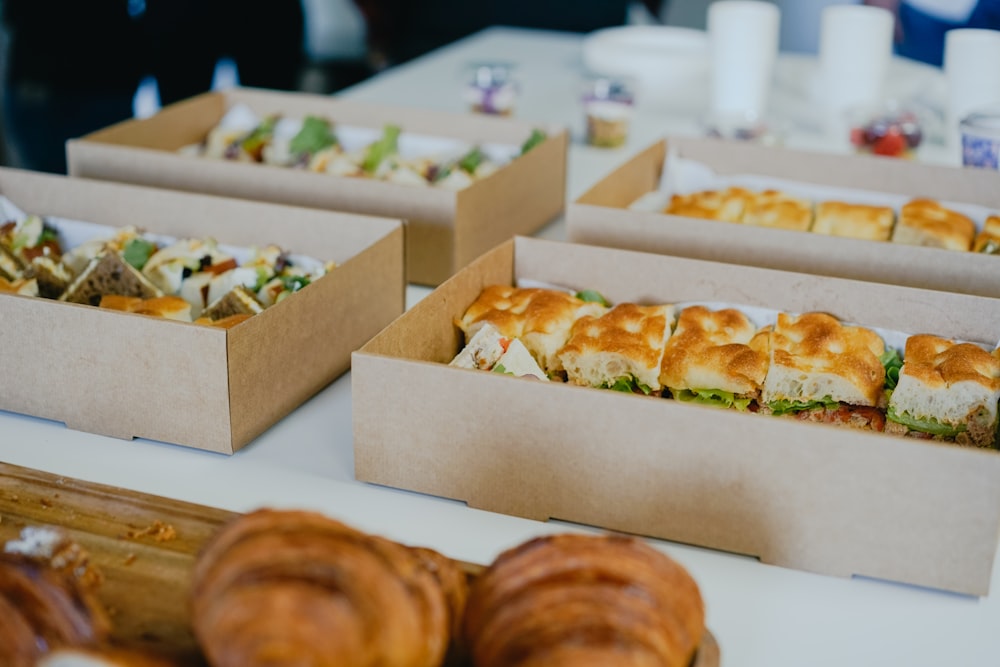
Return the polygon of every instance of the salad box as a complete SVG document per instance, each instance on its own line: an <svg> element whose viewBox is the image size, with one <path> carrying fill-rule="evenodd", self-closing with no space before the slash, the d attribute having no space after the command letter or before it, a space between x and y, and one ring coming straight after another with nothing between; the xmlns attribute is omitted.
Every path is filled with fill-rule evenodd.
<svg viewBox="0 0 1000 667"><path fill-rule="evenodd" d="M564 128L538 126L522 120L470 114L453 114L354 102L327 96L237 88L205 94L168 106L149 118L129 120L66 143L69 174L77 176L402 219L405 223L407 281L434 286L492 246L516 234L532 234L564 211L568 133ZM443 146L489 146L508 156L496 172L459 190L313 172L307 169L198 157L181 151L204 140L235 105L243 105L262 118L272 115L301 119L311 116L329 119L336 133L342 125L362 134L380 131L389 124L402 131L401 142L413 137ZM522 155L520 149L537 130L546 138Z"/></svg>
<svg viewBox="0 0 1000 667"><path fill-rule="evenodd" d="M237 451L350 368L350 354L404 310L403 233L401 221L42 174L0 168L0 194L20 209L47 218L106 226L109 232L131 225L153 233L180 238L211 238L225 245L248 248L275 244L289 251L335 264L325 274L261 312L228 329L27 295L0 293L0 363L5 373L0 388L0 409L66 423L68 428L126 439L143 438L228 454Z"/></svg>

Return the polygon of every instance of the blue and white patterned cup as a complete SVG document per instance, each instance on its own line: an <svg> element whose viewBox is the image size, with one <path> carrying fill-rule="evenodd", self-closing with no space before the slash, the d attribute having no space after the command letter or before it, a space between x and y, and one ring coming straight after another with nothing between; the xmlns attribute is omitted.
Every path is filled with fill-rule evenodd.
<svg viewBox="0 0 1000 667"><path fill-rule="evenodd" d="M960 127L962 143L962 157L964 166L999 170L1000 166L1000 109L972 113L962 120Z"/></svg>

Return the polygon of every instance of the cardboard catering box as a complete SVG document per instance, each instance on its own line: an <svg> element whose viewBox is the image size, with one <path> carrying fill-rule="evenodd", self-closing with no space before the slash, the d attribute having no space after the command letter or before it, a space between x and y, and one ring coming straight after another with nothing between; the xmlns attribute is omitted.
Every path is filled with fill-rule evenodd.
<svg viewBox="0 0 1000 667"><path fill-rule="evenodd" d="M348 369L351 353L404 310L403 231L399 221L47 175L0 168L0 193L25 212L116 227L134 225L149 232L181 238L214 238L222 245L246 248L274 243L288 251L338 266L298 292L228 330L28 296L0 293L0 366L5 372L0 388L0 409L61 421L69 428L123 438L142 437L231 455Z"/></svg>
<svg viewBox="0 0 1000 667"><path fill-rule="evenodd" d="M881 242L667 215L658 211L629 210L629 206L658 189L675 161L694 161L710 168L723 179L746 174L796 184L804 193L818 186L828 192L865 191L866 198L859 203L877 203L887 192L895 201L921 197L1000 211L1000 175L992 171L934 166L878 157L819 154L716 140L672 137L648 147L607 176L567 208L567 236L574 242L843 277L869 281L1000 297L1000 257L982 254Z"/></svg>
<svg viewBox="0 0 1000 667"><path fill-rule="evenodd" d="M927 331L972 341L995 341L1000 329L1000 300L518 237L486 254L431 293L353 355L352 380L356 478L360 480L466 501L470 506L540 520L559 519L755 556L768 563L834 575L861 575L978 595L987 595L1000 529L1000 453L614 392L454 368L446 365L462 347L462 332L453 324L486 286L532 279L576 289L599 289L612 303L710 301L802 312L820 309L852 322L910 333Z"/></svg>
<svg viewBox="0 0 1000 667"><path fill-rule="evenodd" d="M561 128L543 128L550 138L490 176L458 192L436 188L424 188L366 179L339 177L283 167L207 159L177 154L180 148L202 141L233 104L245 104L261 116L278 112L291 119L320 114L339 124L381 129L384 124L397 124L407 133L456 139L473 144L490 143L520 146L537 126L525 121L469 114L452 114L358 103L325 96L242 89L206 94L169 106L150 118L123 122L66 144L70 175L404 219L406 223L406 269L408 282L435 285L490 248L515 234L532 234L564 210L568 132Z"/></svg>

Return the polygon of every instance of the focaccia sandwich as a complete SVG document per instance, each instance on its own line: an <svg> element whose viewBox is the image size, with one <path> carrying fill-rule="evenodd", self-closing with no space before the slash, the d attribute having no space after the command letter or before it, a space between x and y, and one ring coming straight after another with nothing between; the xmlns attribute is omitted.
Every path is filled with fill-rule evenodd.
<svg viewBox="0 0 1000 667"><path fill-rule="evenodd" d="M743 312L730 308L713 311L703 306L689 306L680 311L674 332L667 342L661 365L660 383L669 390L673 398L683 401L745 410L758 400L768 367L768 330L758 332L757 328Z"/></svg>

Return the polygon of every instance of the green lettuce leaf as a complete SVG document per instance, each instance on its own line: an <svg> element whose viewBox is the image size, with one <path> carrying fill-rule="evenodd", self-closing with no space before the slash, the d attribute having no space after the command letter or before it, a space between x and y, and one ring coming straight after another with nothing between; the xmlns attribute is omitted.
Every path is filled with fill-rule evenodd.
<svg viewBox="0 0 1000 667"><path fill-rule="evenodd" d="M944 424L931 417L921 418L917 418L905 412L901 413L897 413L893 407L889 406L887 410L886 417L892 421L902 424L913 430L940 436L954 436L968 429L964 424L955 426L948 424Z"/></svg>
<svg viewBox="0 0 1000 667"><path fill-rule="evenodd" d="M612 383L605 386L605 388L620 392L635 393L637 389L647 396L653 391L650 387L637 381L634 376L629 375L624 377L619 378Z"/></svg>
<svg viewBox="0 0 1000 667"><path fill-rule="evenodd" d="M127 242L122 251L123 259L134 268L138 270L142 269L156 249L155 244L145 239L139 238L134 238Z"/></svg>
<svg viewBox="0 0 1000 667"><path fill-rule="evenodd" d="M547 134L543 131L538 129L533 129L531 134L521 146L521 154L523 155L541 143L547 138Z"/></svg>
<svg viewBox="0 0 1000 667"><path fill-rule="evenodd" d="M593 302L602 304L606 307L610 307L610 302L599 292L595 290L583 290L576 293L575 297L585 302Z"/></svg>
<svg viewBox="0 0 1000 667"><path fill-rule="evenodd" d="M893 348L889 348L881 355L880 360L886 372L885 375L884 387L888 390L894 390L898 382L899 374L902 365L902 361L897 351Z"/></svg>
<svg viewBox="0 0 1000 667"><path fill-rule="evenodd" d="M370 145L367 150L362 166L364 171L368 173L374 173L382 162L386 159L398 153L398 139L402 129L398 126L392 125L386 125L383 129L383 133L381 138Z"/></svg>
<svg viewBox="0 0 1000 667"><path fill-rule="evenodd" d="M305 153L312 155L322 150L338 143L330 122L325 119L313 116L306 116L299 132L292 138L289 147L291 153L297 155Z"/></svg>
<svg viewBox="0 0 1000 667"><path fill-rule="evenodd" d="M476 147L471 150L458 161L458 166L465 171L469 173L474 173L481 163L484 161L485 157L478 147Z"/></svg>
<svg viewBox="0 0 1000 667"><path fill-rule="evenodd" d="M673 394L674 398L680 401L719 407L734 408L741 411L745 411L752 400L748 398L735 396L732 392L722 390L710 389L696 389L694 390L681 390Z"/></svg>
<svg viewBox="0 0 1000 667"><path fill-rule="evenodd" d="M242 140L241 145L243 150L259 159L260 152L263 148L272 138L279 116L274 115L266 118Z"/></svg>
<svg viewBox="0 0 1000 667"><path fill-rule="evenodd" d="M832 400L830 396L826 396L821 399L809 401L797 401L784 399L770 402L769 405L774 415L781 415L798 412L811 409L820 408L832 409L838 407L839 402Z"/></svg>

